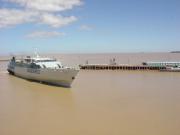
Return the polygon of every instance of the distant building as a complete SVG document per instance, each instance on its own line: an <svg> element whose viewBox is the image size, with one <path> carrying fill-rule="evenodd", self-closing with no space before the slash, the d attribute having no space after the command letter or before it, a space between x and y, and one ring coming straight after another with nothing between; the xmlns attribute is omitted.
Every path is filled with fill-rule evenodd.
<svg viewBox="0 0 180 135"><path fill-rule="evenodd" d="M167 66L171 66L175 67L179 66L178 67L180 66L180 62L143 62L142 64L144 65L158 67Z"/></svg>
<svg viewBox="0 0 180 135"><path fill-rule="evenodd" d="M180 53L180 51L171 51L173 52L169 52L172 53Z"/></svg>

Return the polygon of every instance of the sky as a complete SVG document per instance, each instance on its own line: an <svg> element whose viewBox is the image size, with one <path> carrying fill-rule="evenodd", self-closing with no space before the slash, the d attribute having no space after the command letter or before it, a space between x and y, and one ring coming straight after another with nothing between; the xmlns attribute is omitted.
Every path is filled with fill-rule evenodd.
<svg viewBox="0 0 180 135"><path fill-rule="evenodd" d="M0 0L0 54L30 53L35 51L49 53L99 53L110 52L108 53L117 52L164 52L180 50L180 0Z"/></svg>

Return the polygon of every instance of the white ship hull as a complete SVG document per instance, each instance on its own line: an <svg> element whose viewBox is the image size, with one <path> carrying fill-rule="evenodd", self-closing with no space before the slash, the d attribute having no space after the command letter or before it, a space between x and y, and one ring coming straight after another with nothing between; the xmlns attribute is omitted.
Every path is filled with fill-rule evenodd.
<svg viewBox="0 0 180 135"><path fill-rule="evenodd" d="M36 81L43 82L56 85L67 87L70 87L72 83L75 78L75 77L79 71L78 69L65 68L63 69L37 69L27 68L15 66L13 69L8 67L8 69L9 73L14 74L16 76L27 79Z"/></svg>

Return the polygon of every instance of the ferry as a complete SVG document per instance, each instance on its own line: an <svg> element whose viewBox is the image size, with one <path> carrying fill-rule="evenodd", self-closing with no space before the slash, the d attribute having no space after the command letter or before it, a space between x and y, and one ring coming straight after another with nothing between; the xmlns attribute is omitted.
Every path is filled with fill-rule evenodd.
<svg viewBox="0 0 180 135"><path fill-rule="evenodd" d="M71 67L63 66L61 62L51 58L41 57L38 56L34 57L27 56L26 58L18 59L17 59L14 57L13 56L8 65L7 71L11 74L25 79L32 80L40 82L44 82L50 84L67 87L71 87L71 85L72 83L79 71L79 68L75 68Z"/></svg>

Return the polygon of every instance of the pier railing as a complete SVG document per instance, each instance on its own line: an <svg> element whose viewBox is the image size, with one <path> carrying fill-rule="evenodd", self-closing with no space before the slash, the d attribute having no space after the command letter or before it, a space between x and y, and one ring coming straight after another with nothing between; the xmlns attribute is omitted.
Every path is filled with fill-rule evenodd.
<svg viewBox="0 0 180 135"><path fill-rule="evenodd" d="M108 65L104 64L82 64L84 65L79 65L80 69L85 70L162 70L166 68L165 66L157 66L159 67L155 66L139 65L128 65L124 64L120 65L110 65L106 64Z"/></svg>

